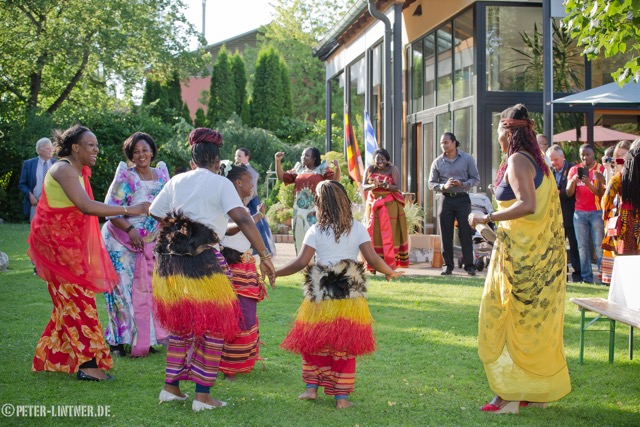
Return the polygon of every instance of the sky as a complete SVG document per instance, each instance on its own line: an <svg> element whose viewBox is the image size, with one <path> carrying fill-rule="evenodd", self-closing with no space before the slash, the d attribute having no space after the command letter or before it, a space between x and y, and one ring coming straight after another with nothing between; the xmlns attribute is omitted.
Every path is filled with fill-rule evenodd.
<svg viewBox="0 0 640 427"><path fill-rule="evenodd" d="M272 0L183 0L188 8L184 11L185 15L198 31L202 31L202 3L206 1L206 23L205 27L207 44L216 43L257 28L262 25L269 23L273 18L273 9L269 4ZM197 47L195 41L193 47Z"/></svg>

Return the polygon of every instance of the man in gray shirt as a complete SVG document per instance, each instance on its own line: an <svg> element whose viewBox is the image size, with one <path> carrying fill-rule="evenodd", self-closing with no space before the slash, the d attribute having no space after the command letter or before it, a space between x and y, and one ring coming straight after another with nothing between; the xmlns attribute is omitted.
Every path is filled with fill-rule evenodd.
<svg viewBox="0 0 640 427"><path fill-rule="evenodd" d="M430 189L441 193L439 203L438 215L443 245L443 256L446 267L441 274L446 275L451 275L454 267L453 240L455 219L457 221L465 271L471 276L475 275L474 261L472 243L472 231L467 219L471 210L471 203L468 191L480 182L476 163L474 158L458 149L460 144L453 133L447 132L442 135L440 143L444 154L435 159L431 166L429 185Z"/></svg>

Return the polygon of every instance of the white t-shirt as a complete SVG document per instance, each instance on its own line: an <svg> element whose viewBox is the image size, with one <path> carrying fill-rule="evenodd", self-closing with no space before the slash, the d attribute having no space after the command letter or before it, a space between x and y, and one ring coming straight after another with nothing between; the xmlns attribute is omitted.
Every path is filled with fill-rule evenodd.
<svg viewBox="0 0 640 427"><path fill-rule="evenodd" d="M229 218L227 214L230 210L239 207L244 207L240 198L231 181L204 168L197 169L177 175L170 179L152 203L149 210L155 217L163 217L174 211L180 211L189 218L213 229L219 238L222 238L225 234Z"/></svg>
<svg viewBox="0 0 640 427"><path fill-rule="evenodd" d="M225 247L231 248L242 253L243 253L250 249L251 244L244 234L240 231L235 234L230 236L225 234L221 241L221 245ZM249 209L245 207L248 213ZM232 222L229 224L233 224Z"/></svg>
<svg viewBox="0 0 640 427"><path fill-rule="evenodd" d="M335 242L335 234L332 228L323 233L316 223L306 232L302 245L307 245L315 249L316 253L316 262L321 265L330 266L344 259L357 260L360 245L371 240L366 228L359 222L353 221L350 233L342 235L339 242Z"/></svg>

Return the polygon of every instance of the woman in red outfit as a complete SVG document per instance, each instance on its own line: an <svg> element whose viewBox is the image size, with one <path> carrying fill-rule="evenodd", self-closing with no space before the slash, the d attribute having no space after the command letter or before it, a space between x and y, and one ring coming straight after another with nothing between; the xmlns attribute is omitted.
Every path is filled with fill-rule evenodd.
<svg viewBox="0 0 640 427"><path fill-rule="evenodd" d="M54 144L60 158L44 178L43 193L36 210L28 241L30 246L28 253L36 267L38 275L47 282L54 308L49 322L37 345L32 370L37 371L49 371L71 373L76 373L79 380L100 381L111 378L103 371L110 369L113 364L108 347L105 343L95 304L95 292L111 291L118 279L102 239L97 216L136 215L147 214L149 204L145 203L132 206L110 206L94 200L89 180L91 173L90 167L95 165L99 150L96 136L87 128L77 125L61 133L56 131Z"/></svg>
<svg viewBox="0 0 640 427"><path fill-rule="evenodd" d="M400 191L400 178L398 169L390 162L390 154L384 149L377 149L374 153L374 165L369 166L365 174L362 187L367 191L365 217L367 221L367 228L377 254L393 269L409 267L408 233L404 208L405 201ZM369 266L369 271L375 271Z"/></svg>

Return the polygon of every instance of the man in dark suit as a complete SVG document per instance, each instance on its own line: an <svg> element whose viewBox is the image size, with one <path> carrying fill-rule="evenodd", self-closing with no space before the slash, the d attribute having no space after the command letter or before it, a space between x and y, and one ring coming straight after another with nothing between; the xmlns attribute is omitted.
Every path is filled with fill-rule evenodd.
<svg viewBox="0 0 640 427"><path fill-rule="evenodd" d="M36 206L42 194L42 187L46 174L55 161L52 157L53 155L53 146L49 138L42 138L36 142L36 149L37 157L24 161L19 182L19 188L24 196L23 213L29 216L31 221L35 214Z"/></svg>
<svg viewBox="0 0 640 427"><path fill-rule="evenodd" d="M575 207L575 195L570 197L566 193L568 170L573 166L566 161L563 149L558 145L554 145L547 149L546 154L551 163L557 186L560 198L565 234L569 241L569 256L572 267L573 265L572 282L582 282L579 251L574 228L573 218Z"/></svg>

